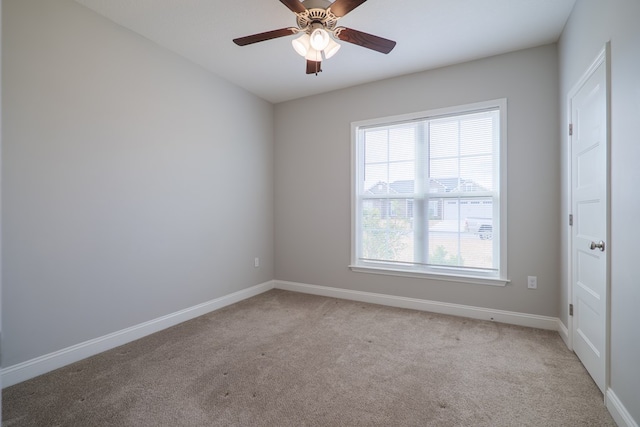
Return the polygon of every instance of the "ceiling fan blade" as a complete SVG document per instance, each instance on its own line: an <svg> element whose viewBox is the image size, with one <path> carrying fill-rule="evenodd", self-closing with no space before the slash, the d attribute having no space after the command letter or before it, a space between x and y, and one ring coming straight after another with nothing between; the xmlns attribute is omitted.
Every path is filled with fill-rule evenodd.
<svg viewBox="0 0 640 427"><path fill-rule="evenodd" d="M295 13L304 13L306 10L305 6L303 6L300 0L279 0L292 11Z"/></svg>
<svg viewBox="0 0 640 427"><path fill-rule="evenodd" d="M291 35L296 33L299 31L295 28L281 28L283 29L274 30L234 39L233 40L234 43L240 46L243 46L255 43L277 38Z"/></svg>
<svg viewBox="0 0 640 427"><path fill-rule="evenodd" d="M340 27L335 30L335 34L340 40L358 45L367 48L386 54L388 54L395 46L397 42L352 29L343 27Z"/></svg>
<svg viewBox="0 0 640 427"><path fill-rule="evenodd" d="M321 61L315 61L307 60L306 67L306 74L317 74L322 71L321 66Z"/></svg>
<svg viewBox="0 0 640 427"><path fill-rule="evenodd" d="M337 0L333 2L329 8L333 14L338 17L342 17L366 1L367 0Z"/></svg>

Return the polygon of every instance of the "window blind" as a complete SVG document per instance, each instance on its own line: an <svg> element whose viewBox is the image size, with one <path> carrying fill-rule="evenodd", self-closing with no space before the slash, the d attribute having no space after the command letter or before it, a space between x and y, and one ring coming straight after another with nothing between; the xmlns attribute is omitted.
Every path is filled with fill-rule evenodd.
<svg viewBox="0 0 640 427"><path fill-rule="evenodd" d="M495 237L499 235L500 195L500 108L495 108L363 126L357 129L356 202L356 257L358 263L384 264L409 268L485 272L494 273L499 270L499 241Z"/></svg>

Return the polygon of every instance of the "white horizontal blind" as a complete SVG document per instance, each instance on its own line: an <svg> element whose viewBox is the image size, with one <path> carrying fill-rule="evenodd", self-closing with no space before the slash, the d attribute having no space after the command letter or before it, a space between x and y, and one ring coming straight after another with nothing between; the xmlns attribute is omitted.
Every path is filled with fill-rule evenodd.
<svg viewBox="0 0 640 427"><path fill-rule="evenodd" d="M496 108L394 123L386 123L358 128L356 138L357 163L356 168L356 262L361 265L369 263L384 264L418 270L455 270L497 274L499 267L499 223L500 109Z"/></svg>

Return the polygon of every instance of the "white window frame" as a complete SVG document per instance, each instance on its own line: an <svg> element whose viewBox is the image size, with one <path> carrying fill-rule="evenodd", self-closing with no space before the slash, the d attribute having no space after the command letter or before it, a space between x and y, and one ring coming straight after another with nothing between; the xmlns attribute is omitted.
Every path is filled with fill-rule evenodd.
<svg viewBox="0 0 640 427"><path fill-rule="evenodd" d="M360 121L351 123L351 263L349 267L352 271L357 272L458 282L499 286L505 286L509 281L507 271L507 119L507 99L503 98L494 100L407 114ZM391 264L380 262L368 262L359 259L360 241L360 220L358 187L361 180L360 151L359 130L366 127L392 125L391 124L423 119L434 119L440 117L476 112L498 108L500 123L500 140L497 149L498 175L498 206L494 206L494 222L500 225L493 232L493 238L499 242L493 256L498 260L497 271L493 272L481 271L465 268L445 268Z"/></svg>

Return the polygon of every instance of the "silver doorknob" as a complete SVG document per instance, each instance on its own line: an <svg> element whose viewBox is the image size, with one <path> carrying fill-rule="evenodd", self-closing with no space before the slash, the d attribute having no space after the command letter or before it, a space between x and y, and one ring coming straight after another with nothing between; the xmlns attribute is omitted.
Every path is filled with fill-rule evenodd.
<svg viewBox="0 0 640 427"><path fill-rule="evenodd" d="M590 249L592 250L599 249L600 251L604 251L605 249L605 243L602 241L596 243L592 241L590 245Z"/></svg>

